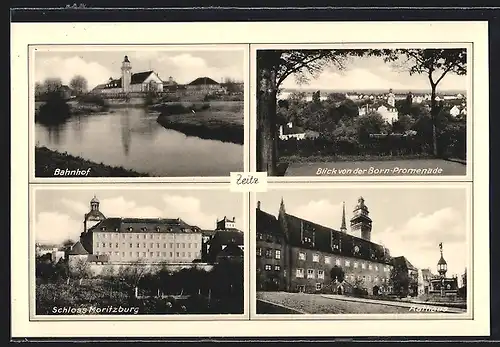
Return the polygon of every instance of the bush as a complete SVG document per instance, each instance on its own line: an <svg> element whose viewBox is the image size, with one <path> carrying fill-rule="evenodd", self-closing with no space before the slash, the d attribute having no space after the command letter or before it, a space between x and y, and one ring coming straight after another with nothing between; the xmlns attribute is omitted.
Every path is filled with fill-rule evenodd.
<svg viewBox="0 0 500 347"><path fill-rule="evenodd" d="M108 106L106 101L101 95L95 94L86 94L79 96L77 100L79 103L83 103L97 105L97 106L106 107Z"/></svg>

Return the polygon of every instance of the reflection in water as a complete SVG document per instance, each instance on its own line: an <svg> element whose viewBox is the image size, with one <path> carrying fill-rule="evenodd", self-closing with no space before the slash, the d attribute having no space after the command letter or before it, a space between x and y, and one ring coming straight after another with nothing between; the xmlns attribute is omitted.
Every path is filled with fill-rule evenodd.
<svg viewBox="0 0 500 347"><path fill-rule="evenodd" d="M122 117L120 117L121 129L121 137L123 149L125 156L128 156L130 149L131 136L130 121L130 113L128 109L128 108L122 110Z"/></svg>
<svg viewBox="0 0 500 347"><path fill-rule="evenodd" d="M78 117L71 117L64 123L57 126L46 126L36 123L35 128L35 142L40 146L45 146L51 149L72 154L99 163L126 168L156 176L228 176L231 171L243 171L243 146L219 141L201 139L197 137L189 137L177 131L163 128L156 120L158 114L151 114L140 108L123 108L107 113L86 115Z"/></svg>

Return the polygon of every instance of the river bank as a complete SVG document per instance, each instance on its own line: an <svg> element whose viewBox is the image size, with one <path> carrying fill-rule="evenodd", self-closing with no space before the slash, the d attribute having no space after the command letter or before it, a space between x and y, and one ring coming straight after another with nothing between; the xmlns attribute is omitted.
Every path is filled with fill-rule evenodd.
<svg viewBox="0 0 500 347"><path fill-rule="evenodd" d="M226 102L228 103L220 102L214 105L204 103L198 106L193 106L155 105L152 109L160 113L157 119L158 123L166 128L179 131L189 136L196 136L203 139L209 139L243 145L244 141L244 112L242 103ZM184 108L179 110L176 108Z"/></svg>
<svg viewBox="0 0 500 347"><path fill-rule="evenodd" d="M46 147L35 147L35 177L63 177L61 176L55 175L56 169L63 170L90 170L87 177L145 177L149 175L137 172L120 167L114 167L106 165L102 163L97 163L86 160L80 157L72 156L72 155L51 150Z"/></svg>

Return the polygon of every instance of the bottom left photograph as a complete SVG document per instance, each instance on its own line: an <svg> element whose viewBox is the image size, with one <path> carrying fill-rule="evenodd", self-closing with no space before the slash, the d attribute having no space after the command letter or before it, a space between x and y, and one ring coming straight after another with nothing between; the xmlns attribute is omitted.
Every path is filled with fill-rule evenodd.
<svg viewBox="0 0 500 347"><path fill-rule="evenodd" d="M163 188L157 185L137 186L133 188L117 185L102 186L79 185L48 186L38 185L30 191L31 222L30 229L31 262L30 281L32 285L30 307L32 320L49 316L146 315L245 315L245 234L244 194L206 187Z"/></svg>

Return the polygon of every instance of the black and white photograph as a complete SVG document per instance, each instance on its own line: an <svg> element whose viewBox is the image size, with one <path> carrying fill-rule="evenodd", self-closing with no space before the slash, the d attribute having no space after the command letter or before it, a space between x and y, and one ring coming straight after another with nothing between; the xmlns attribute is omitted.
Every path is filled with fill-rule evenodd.
<svg viewBox="0 0 500 347"><path fill-rule="evenodd" d="M34 312L35 317L115 315L244 315L244 269L243 195L222 190L206 189L178 190L174 189L107 189L45 188L34 189L33 196L34 201L32 243L35 247L33 254L35 295Z"/></svg>
<svg viewBox="0 0 500 347"><path fill-rule="evenodd" d="M34 157L35 177L168 177L229 176L230 172L244 171L244 94L245 49L222 45L215 48L189 46L172 49L148 46L96 48L92 46L61 47L43 46L33 49L33 66L32 81L34 97Z"/></svg>
<svg viewBox="0 0 500 347"><path fill-rule="evenodd" d="M257 65L257 171L265 171L271 176L320 176L324 177L347 176L463 176L467 174L467 119L469 115L467 97L469 88L467 58L468 48L310 49L306 45L303 49L256 49Z"/></svg>
<svg viewBox="0 0 500 347"><path fill-rule="evenodd" d="M304 314L308 315L343 314L410 314L421 315L425 313L467 314L467 273L470 250L468 206L469 194L464 187L439 187L417 186L402 186L335 188L274 189L257 195L256 220L256 306L257 314Z"/></svg>

